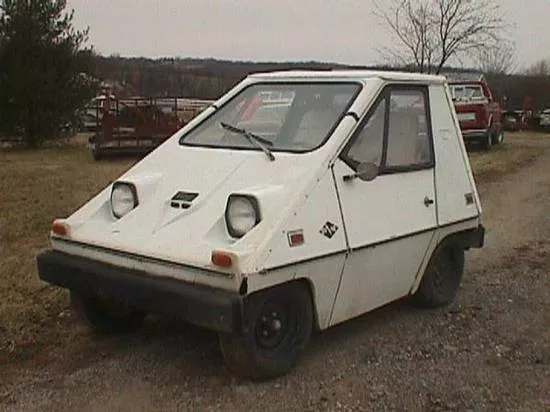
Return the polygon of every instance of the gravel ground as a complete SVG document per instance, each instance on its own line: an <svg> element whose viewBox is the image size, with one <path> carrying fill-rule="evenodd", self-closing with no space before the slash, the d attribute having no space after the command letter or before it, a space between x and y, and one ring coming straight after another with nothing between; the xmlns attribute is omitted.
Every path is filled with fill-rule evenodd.
<svg viewBox="0 0 550 412"><path fill-rule="evenodd" d="M468 252L466 273L457 301L448 307L426 311L411 308L404 303L398 302L319 334L295 370L286 377L266 383L256 384L236 379L225 369L215 335L165 319L150 319L138 333L122 337L98 338L79 326L69 311L60 313L55 327L80 328L73 341L62 341L63 347L49 347L48 353L32 358L9 372L10 381L0 387L0 411L151 411L155 410L236 411L550 411L550 236L550 144L545 144L536 160L520 169L479 185L488 230L485 249Z"/></svg>

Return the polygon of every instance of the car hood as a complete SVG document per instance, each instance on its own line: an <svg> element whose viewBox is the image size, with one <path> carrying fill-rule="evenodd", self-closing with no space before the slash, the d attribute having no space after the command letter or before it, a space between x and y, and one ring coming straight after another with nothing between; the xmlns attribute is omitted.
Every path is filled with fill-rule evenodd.
<svg viewBox="0 0 550 412"><path fill-rule="evenodd" d="M150 155L117 180L133 183L136 187L139 203L135 209L118 220L112 216L110 205L111 185L67 219L71 229L71 238L76 241L149 257L202 267L210 266L211 252L215 249L234 250L244 253L258 247L257 241L263 237L256 232L269 230L292 199L294 192L302 190L309 179L306 175L314 173L312 165L320 165L315 153L301 154L275 153L276 160L271 162L263 152L254 150L238 150L210 149L173 145ZM259 201L262 219L256 228L240 240L232 239L226 232L224 214L228 196L233 193L253 194ZM183 208L173 198L179 191L197 196Z"/></svg>

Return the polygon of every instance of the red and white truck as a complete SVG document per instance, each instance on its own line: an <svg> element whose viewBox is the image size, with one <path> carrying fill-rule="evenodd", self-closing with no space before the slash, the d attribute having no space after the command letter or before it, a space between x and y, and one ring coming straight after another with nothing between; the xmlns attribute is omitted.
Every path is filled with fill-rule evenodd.
<svg viewBox="0 0 550 412"><path fill-rule="evenodd" d="M466 143L474 142L479 143L485 149L489 149L494 145L500 144L504 141L503 110L497 101L493 97L487 83L483 80L469 81L453 81L449 82L451 92L456 112L459 120L463 138Z"/></svg>

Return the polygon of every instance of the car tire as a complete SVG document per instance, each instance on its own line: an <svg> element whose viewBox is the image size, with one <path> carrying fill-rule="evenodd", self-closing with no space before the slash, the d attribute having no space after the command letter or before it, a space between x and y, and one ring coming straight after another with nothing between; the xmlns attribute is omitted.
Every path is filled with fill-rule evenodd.
<svg viewBox="0 0 550 412"><path fill-rule="evenodd" d="M102 334L125 333L132 332L139 328L146 314L143 312L126 306L118 302L109 300L95 296L87 296L71 290L70 295L71 305L74 311L94 330Z"/></svg>
<svg viewBox="0 0 550 412"><path fill-rule="evenodd" d="M101 160L102 157L100 152L94 147L91 150L93 159L96 161Z"/></svg>
<svg viewBox="0 0 550 412"><path fill-rule="evenodd" d="M310 291L307 285L301 282L294 282L256 293L247 298L245 302L244 321L246 330L239 334L219 333L219 340L220 348L225 360L228 369L236 375L248 379L258 381L266 380L285 375L294 367L302 353L309 343L313 329L313 307Z"/></svg>
<svg viewBox="0 0 550 412"><path fill-rule="evenodd" d="M480 141L482 149L485 150L490 150L492 146L493 141L493 137L491 133L489 132L487 132L481 139Z"/></svg>
<svg viewBox="0 0 550 412"><path fill-rule="evenodd" d="M464 271L464 248L456 241L451 238L440 243L432 255L424 273L420 284L417 290L411 297L411 303L415 306L425 308L434 308L446 305L454 300L460 286Z"/></svg>
<svg viewBox="0 0 550 412"><path fill-rule="evenodd" d="M495 145L499 145L503 143L504 141L504 130L499 130L493 137L492 144Z"/></svg>

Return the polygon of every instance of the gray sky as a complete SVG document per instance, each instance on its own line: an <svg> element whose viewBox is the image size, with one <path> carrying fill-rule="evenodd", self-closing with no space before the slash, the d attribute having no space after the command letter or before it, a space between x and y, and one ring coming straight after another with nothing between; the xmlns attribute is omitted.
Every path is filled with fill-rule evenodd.
<svg viewBox="0 0 550 412"><path fill-rule="evenodd" d="M75 23L78 28L90 26L90 39L96 50L103 54L117 53L123 56L137 56L158 57L162 56L201 57L272 61L299 60L316 60L355 64L372 64L381 62L377 49L389 43L388 36L373 13L372 0L122 0L68 0L69 6L75 10ZM550 0L500 0L505 17L517 27L512 32L517 43L519 65L524 67L541 58L550 57Z"/></svg>

